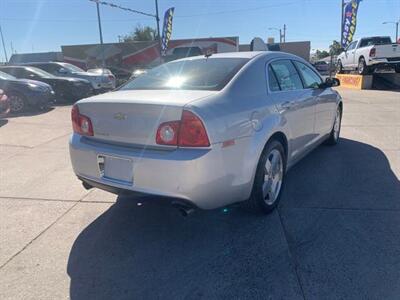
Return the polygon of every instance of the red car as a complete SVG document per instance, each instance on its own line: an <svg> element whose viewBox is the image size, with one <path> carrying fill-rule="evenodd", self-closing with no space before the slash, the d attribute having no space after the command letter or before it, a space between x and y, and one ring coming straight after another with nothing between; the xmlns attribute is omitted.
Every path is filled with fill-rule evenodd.
<svg viewBox="0 0 400 300"><path fill-rule="evenodd" d="M0 91L0 117L3 116L7 115L9 113L10 109L9 101L7 96L1 88Z"/></svg>

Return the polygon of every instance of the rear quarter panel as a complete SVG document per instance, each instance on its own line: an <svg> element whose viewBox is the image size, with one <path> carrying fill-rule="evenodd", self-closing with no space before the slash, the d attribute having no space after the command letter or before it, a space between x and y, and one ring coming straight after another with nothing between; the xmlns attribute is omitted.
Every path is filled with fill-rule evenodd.
<svg viewBox="0 0 400 300"><path fill-rule="evenodd" d="M265 66L267 61L265 56L254 58L241 69L222 91L210 97L189 103L186 107L200 116L204 121L213 148L220 149L221 158L227 170L233 174L234 185L241 185L245 195L250 196L253 179L259 158L268 139L277 131L286 133L285 123L281 119L274 104L268 96ZM223 142L233 142L233 145L225 146Z"/></svg>

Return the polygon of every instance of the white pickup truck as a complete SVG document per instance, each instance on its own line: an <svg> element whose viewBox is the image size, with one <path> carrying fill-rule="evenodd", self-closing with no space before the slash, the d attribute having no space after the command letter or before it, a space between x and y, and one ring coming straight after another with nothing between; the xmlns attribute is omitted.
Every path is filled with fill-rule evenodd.
<svg viewBox="0 0 400 300"><path fill-rule="evenodd" d="M396 73L400 73L400 45L392 43L390 37L382 36L378 36L374 37L366 37L352 42L347 47L338 57L337 64L337 73L343 73L343 71L355 70L359 74L363 75L371 73L375 70L381 68L395 68Z"/></svg>

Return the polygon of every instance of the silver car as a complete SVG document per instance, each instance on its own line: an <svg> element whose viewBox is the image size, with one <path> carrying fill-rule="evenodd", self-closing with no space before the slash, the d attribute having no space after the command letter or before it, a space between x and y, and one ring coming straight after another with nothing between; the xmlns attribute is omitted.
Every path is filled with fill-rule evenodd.
<svg viewBox="0 0 400 300"><path fill-rule="evenodd" d="M338 80L329 78L324 82L310 64L296 56L280 52L236 52L186 58L161 65L131 81L116 91L79 101L72 109L73 133L70 140L70 153L74 171L86 188L96 187L118 194L129 194L142 193L160 196L187 213L195 208L212 209L239 202L254 210L269 212L275 208L280 198L284 184L286 171L309 152L323 142L332 145L338 143L343 107L341 96L330 87L340 85Z"/></svg>

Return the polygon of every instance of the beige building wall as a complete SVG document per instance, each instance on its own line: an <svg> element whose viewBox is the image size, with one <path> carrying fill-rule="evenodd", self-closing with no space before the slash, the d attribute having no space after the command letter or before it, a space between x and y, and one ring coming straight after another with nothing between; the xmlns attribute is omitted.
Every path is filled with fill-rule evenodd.
<svg viewBox="0 0 400 300"><path fill-rule="evenodd" d="M280 47L281 51L293 54L301 57L307 61L311 60L310 59L311 44L310 41L300 41L298 42L294 42L278 43L279 47ZM248 44L243 44L239 45L239 51L250 51L250 45Z"/></svg>

